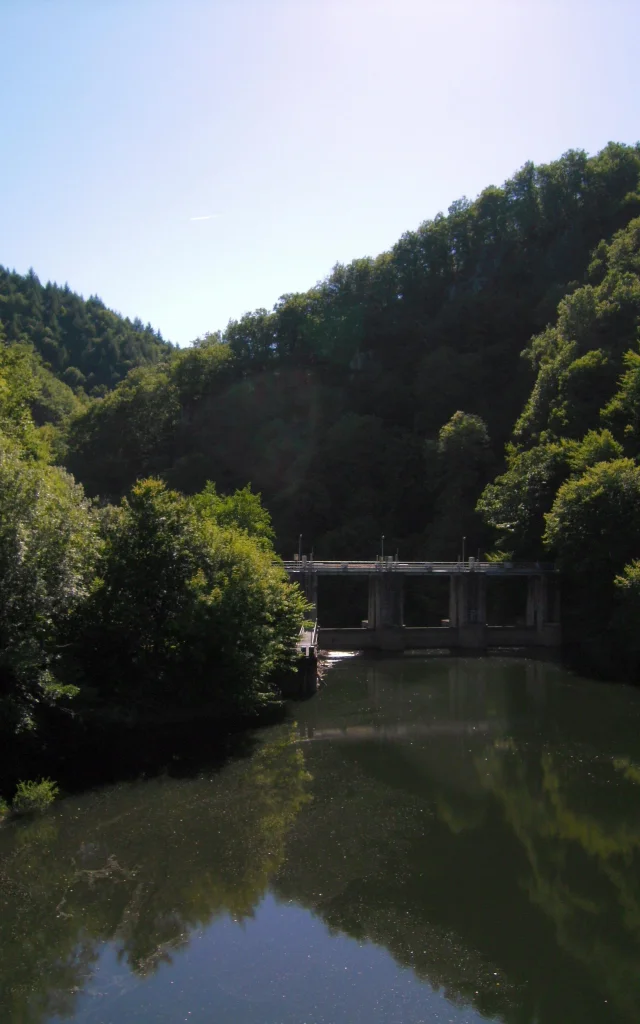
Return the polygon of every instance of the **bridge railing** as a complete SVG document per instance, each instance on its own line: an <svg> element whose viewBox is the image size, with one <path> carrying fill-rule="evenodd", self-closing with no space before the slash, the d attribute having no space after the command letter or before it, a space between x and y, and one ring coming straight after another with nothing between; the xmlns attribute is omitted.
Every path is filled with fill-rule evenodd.
<svg viewBox="0 0 640 1024"><path fill-rule="evenodd" d="M298 648L299 654L303 657L309 657L316 650L318 643L318 623L316 619L311 630L301 627L298 642Z"/></svg>
<svg viewBox="0 0 640 1024"><path fill-rule="evenodd" d="M554 563L541 562L479 561L472 559L461 561L401 561L392 559L384 560L301 560L283 561L287 572L296 574L313 573L337 575L342 573L365 574L373 574L377 572L396 572L407 575L416 574L423 575L431 572L449 574L454 573L523 574L534 575L540 573L556 572Z"/></svg>

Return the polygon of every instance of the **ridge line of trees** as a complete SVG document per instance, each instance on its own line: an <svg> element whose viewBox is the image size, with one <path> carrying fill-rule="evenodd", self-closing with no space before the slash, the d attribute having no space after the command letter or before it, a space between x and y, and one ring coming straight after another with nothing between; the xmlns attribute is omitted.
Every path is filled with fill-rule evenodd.
<svg viewBox="0 0 640 1024"><path fill-rule="evenodd" d="M282 296L272 311L256 310L182 351L172 348L147 326L121 319L101 303L27 276L0 270L0 587L6 595L0 625L0 693L10 730L31 727L52 699L99 705L201 704L214 694L220 706L255 707L271 699L273 675L291 658L305 603L273 564L274 548L290 554L301 531L319 556L369 555L382 534L406 557L455 557L463 534L470 548L556 558L565 571L564 618L570 652L600 673L637 679L640 536L640 342L640 147L611 144L593 158L574 150L546 166L527 164L499 189L492 186L403 236L389 252L341 266L307 293Z"/></svg>

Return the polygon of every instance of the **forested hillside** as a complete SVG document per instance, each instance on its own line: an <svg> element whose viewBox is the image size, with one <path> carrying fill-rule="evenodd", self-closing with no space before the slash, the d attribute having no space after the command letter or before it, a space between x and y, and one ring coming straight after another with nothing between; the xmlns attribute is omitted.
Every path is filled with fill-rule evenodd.
<svg viewBox="0 0 640 1024"><path fill-rule="evenodd" d="M536 375L532 391L515 426L507 452L507 470L485 489L478 506L487 523L494 528L501 547L521 557L538 557L543 551L554 555L564 573L563 618L566 639L585 668L605 674L621 673L635 679L640 669L640 344L640 217L616 234L611 244L599 243L588 270L589 282L560 303L556 323L532 339L525 354Z"/></svg>
<svg viewBox="0 0 640 1024"><path fill-rule="evenodd" d="M280 551L294 551L300 531L317 555L374 555L382 532L402 556L456 557L464 533L472 550L493 545L493 534L473 510L484 485L502 468L504 447L531 389L535 370L520 352L555 318L559 300L585 284L593 250L640 213L640 148L612 144L594 158L575 151L546 166L527 165L501 187L488 187L475 201L459 200L444 214L405 234L390 252L334 268L329 277L304 294L284 295L271 312L259 309L158 366L137 368L110 394L73 419L68 438L68 465L94 495L118 497L141 475L156 473L186 492L198 490L211 478L225 491L252 481L273 514Z"/></svg>
<svg viewBox="0 0 640 1024"><path fill-rule="evenodd" d="M110 729L115 750L128 726L207 714L209 723L229 724L278 703L277 680L292 667L306 604L275 559L269 515L249 487L222 497L211 484L196 495L184 496L157 480L141 480L115 505L93 503L68 471L54 464L62 448L64 400L70 399L69 413L88 404L44 367L27 338L12 344L2 337L0 349L0 820L8 808L2 797L37 767L44 771L83 742ZM53 794L45 783L27 794L27 810ZM40 424L33 415L47 403L45 421ZM21 806L19 789L13 810Z"/></svg>
<svg viewBox="0 0 640 1024"><path fill-rule="evenodd" d="M109 310L96 295L85 300L68 288L49 283L43 286L33 270L24 276L0 267L0 320L8 343L26 343L34 349L49 370L73 389L80 388L93 395L102 394L114 386L135 366L157 363L171 351L171 346L163 340L160 332L136 319L132 322Z"/></svg>
<svg viewBox="0 0 640 1024"><path fill-rule="evenodd" d="M9 415L6 428L29 451L62 462L100 503L117 502L142 478L153 476L186 495L200 494L211 480L224 495L253 484L272 515L278 551L291 555L302 532L305 548L320 556L373 556L384 533L386 549L405 557L456 558L464 534L468 551L497 549L519 558L555 557L565 570L565 635L584 654L586 634L597 653L589 663L604 672L636 674L640 643L633 639L640 588L639 474L640 316L640 147L611 144L593 158L574 150L547 166L526 165L501 187L490 186L474 201L463 200L400 239L390 252L338 266L309 292L282 296L272 311L258 310L181 350L170 349L148 328L121 320L94 298L85 303L68 291L6 273L0 280L0 314L6 336L4 356L31 412L24 430Z"/></svg>

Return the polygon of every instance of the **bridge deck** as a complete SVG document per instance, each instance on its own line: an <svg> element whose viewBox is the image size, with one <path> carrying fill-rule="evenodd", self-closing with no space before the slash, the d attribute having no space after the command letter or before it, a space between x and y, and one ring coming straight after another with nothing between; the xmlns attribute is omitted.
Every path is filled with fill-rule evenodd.
<svg viewBox="0 0 640 1024"><path fill-rule="evenodd" d="M315 657L317 652L318 634L318 626L315 622L313 627L307 630L301 629L297 647L299 657Z"/></svg>
<svg viewBox="0 0 640 1024"><path fill-rule="evenodd" d="M284 561L284 567L289 574L305 574L370 576L377 573L397 573L403 575L427 575L436 574L449 576L453 574L463 573L508 576L530 576L558 572L552 563L498 562L480 562L476 561L454 562L441 562L397 561L389 559L385 561L377 560L344 560L302 560Z"/></svg>

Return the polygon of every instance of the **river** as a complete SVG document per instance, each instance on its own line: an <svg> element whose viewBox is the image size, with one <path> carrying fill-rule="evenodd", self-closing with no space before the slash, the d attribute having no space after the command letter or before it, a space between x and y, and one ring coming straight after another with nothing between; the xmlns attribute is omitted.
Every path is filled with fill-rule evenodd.
<svg viewBox="0 0 640 1024"><path fill-rule="evenodd" d="M523 659L419 657L371 660L354 657L332 661L317 697L291 706L288 720L255 733L244 751L218 767L192 774L176 764L161 776L66 797L41 818L0 827L0 1020L5 1024L179 1024L472 1024L485 1020L515 1024L635 1024L640 1018L640 691L585 681L550 663Z"/></svg>

